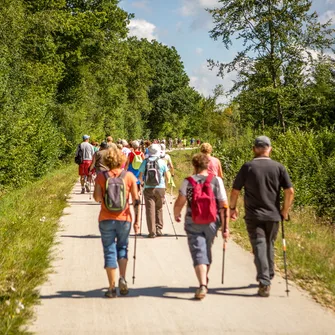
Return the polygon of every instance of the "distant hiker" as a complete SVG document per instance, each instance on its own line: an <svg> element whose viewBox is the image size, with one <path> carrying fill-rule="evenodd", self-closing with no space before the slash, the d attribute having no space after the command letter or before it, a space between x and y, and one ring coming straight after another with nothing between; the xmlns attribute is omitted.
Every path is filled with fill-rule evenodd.
<svg viewBox="0 0 335 335"><path fill-rule="evenodd" d="M139 229L138 222L138 209L140 203L137 188L135 176L131 173L122 170L121 167L125 161L125 157L120 150L113 146L109 148L105 159L107 165L110 170L99 174L96 179L94 194L94 198L97 202L101 202L101 208L99 216L99 224L104 254L105 264L104 266L106 270L109 283L109 289L104 295L109 298L113 298L117 296L116 287L116 270L119 265L119 290L121 295L127 295L129 291L125 277L128 258L128 242L132 219L129 204L129 194L131 194L135 212L135 217L134 230L137 235ZM106 182L110 185L106 191Z"/></svg>
<svg viewBox="0 0 335 335"><path fill-rule="evenodd" d="M209 160L208 172L222 178L223 180L223 175L222 166L220 160L212 156L211 157L212 150L212 146L208 143L203 143L200 147L200 151L208 156Z"/></svg>
<svg viewBox="0 0 335 335"><path fill-rule="evenodd" d="M86 135L83 136L83 141L82 143L78 145L76 152L76 157L75 159L78 164L79 162L79 171L81 186L82 188L81 193L84 194L85 192L85 187L87 192L90 192L89 179L90 178L89 173L89 168L92 162L94 151L93 147L89 142L89 140L90 136Z"/></svg>
<svg viewBox="0 0 335 335"><path fill-rule="evenodd" d="M122 151L127 158L130 153L132 151L129 149L129 145L127 141L126 140L122 140L121 142L122 146Z"/></svg>
<svg viewBox="0 0 335 335"><path fill-rule="evenodd" d="M277 162L270 159L270 155L272 150L270 139L264 135L256 138L253 148L255 159L244 164L237 175L233 185L233 189L231 193L230 206L231 219L235 221L238 215L238 211L236 207L239 194L243 186L245 191L244 199L246 227L253 250L259 286L258 295L265 297L269 297L271 281L275 275L274 262L274 243L276 239L279 227L279 223L282 219L287 219L289 210L293 201L294 194L294 190L288 174L284 166ZM280 208L280 190L284 188L284 200L282 208Z"/></svg>
<svg viewBox="0 0 335 335"><path fill-rule="evenodd" d="M163 207L165 195L167 166L164 161L160 158L161 152L161 148L159 144L152 144L148 149L149 157L144 160L140 168L140 174L139 179L144 181L144 195L146 211L146 215L149 234L148 237L153 238L156 236L162 236L163 222Z"/></svg>
<svg viewBox="0 0 335 335"><path fill-rule="evenodd" d="M110 169L107 166L105 159L108 152L108 146L106 142L102 142L100 146L100 147L99 151L94 154L93 159L91 165L89 169L89 173L94 173L93 171L95 170L96 174L97 173L104 171L108 171Z"/></svg>
<svg viewBox="0 0 335 335"><path fill-rule="evenodd" d="M169 150L171 151L173 147L173 139L171 138L169 138L168 143Z"/></svg>
<svg viewBox="0 0 335 335"><path fill-rule="evenodd" d="M151 142L148 140L147 139L144 143L145 148L144 152L146 160L149 156L149 149L147 149L151 146Z"/></svg>
<svg viewBox="0 0 335 335"><path fill-rule="evenodd" d="M194 266L197 278L199 282L199 287L195 293L195 298L200 299L204 298L208 290L208 275L212 261L212 245L217 233L218 228L222 225L222 235L225 240L229 237L229 213L226 193L222 179L208 173L208 169L209 159L207 155L199 153L193 157L192 162L194 169L194 175L185 179L182 185L177 199L174 206L174 215L177 222L181 222L181 212L186 202L187 206L185 221L185 229L188 239L188 243Z"/></svg>
<svg viewBox="0 0 335 335"><path fill-rule="evenodd" d="M112 136L108 136L106 139L107 143L107 146L110 147L114 145Z"/></svg>
<svg viewBox="0 0 335 335"><path fill-rule="evenodd" d="M170 155L166 153L166 146L163 144L161 144L161 159L164 160L167 166L166 178L168 182L169 185L171 185L171 187L175 187L173 179L174 175L174 168L171 157Z"/></svg>
<svg viewBox="0 0 335 335"><path fill-rule="evenodd" d="M196 142L197 146L200 146L201 141L199 140L201 139L197 139Z"/></svg>
<svg viewBox="0 0 335 335"><path fill-rule="evenodd" d="M99 151L99 143L97 142L92 142L91 144L93 147L95 153Z"/></svg>
<svg viewBox="0 0 335 335"><path fill-rule="evenodd" d="M186 148L187 144L187 140L185 137L182 142L184 150Z"/></svg>
<svg viewBox="0 0 335 335"><path fill-rule="evenodd" d="M140 185L141 183L139 179L140 172L139 169L143 162L145 158L144 153L140 151L140 145L138 141L133 141L131 145L134 150L134 151L129 154L125 168L127 171L132 172L137 179L137 184L140 192Z"/></svg>

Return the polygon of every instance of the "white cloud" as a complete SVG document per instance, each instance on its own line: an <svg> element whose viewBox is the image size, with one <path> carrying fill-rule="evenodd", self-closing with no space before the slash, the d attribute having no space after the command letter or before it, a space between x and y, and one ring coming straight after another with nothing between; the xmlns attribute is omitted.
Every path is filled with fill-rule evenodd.
<svg viewBox="0 0 335 335"><path fill-rule="evenodd" d="M234 84L233 80L237 79L236 78L236 73L231 73L226 75L224 80L223 78L217 76L217 70L214 68L212 71L208 69L207 62L204 62L197 68L193 70L190 76L190 85L206 97L207 97L213 94L213 89L218 85L222 85L226 93L232 88ZM228 102L224 99L218 102Z"/></svg>
<svg viewBox="0 0 335 335"><path fill-rule="evenodd" d="M218 5L218 0L182 0L182 5L180 9L180 11L181 15L186 16L194 16L198 14L199 14L199 12L203 11L207 8L212 8Z"/></svg>
<svg viewBox="0 0 335 335"><path fill-rule="evenodd" d="M144 9L148 8L148 1L146 0L142 0L144 1L136 1L131 4L133 7L138 8Z"/></svg>
<svg viewBox="0 0 335 335"><path fill-rule="evenodd" d="M157 40L158 38L156 31L157 27L153 24L145 20L139 19L133 19L132 21L131 19L129 26L128 25L129 31L129 36L135 36L139 38L139 39L144 38L149 40L150 41L154 39Z"/></svg>
<svg viewBox="0 0 335 335"><path fill-rule="evenodd" d="M190 26L192 30L204 29L208 30L212 28L212 18L209 13L204 10L207 8L213 8L219 5L218 0L182 0L182 6L178 9L181 16L194 18Z"/></svg>
<svg viewBox="0 0 335 335"><path fill-rule="evenodd" d="M321 15L319 19L321 23L325 23L329 21L330 20L332 20L333 25L334 24L335 18L335 11L333 10L329 10L327 11Z"/></svg>
<svg viewBox="0 0 335 335"><path fill-rule="evenodd" d="M195 54L201 55L203 53L203 49L199 47L197 48L196 48L195 52L197 53Z"/></svg>

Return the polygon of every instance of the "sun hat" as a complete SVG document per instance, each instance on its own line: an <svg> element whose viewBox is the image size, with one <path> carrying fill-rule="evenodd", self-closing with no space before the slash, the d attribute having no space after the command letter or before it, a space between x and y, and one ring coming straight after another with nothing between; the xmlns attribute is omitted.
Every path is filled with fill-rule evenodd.
<svg viewBox="0 0 335 335"><path fill-rule="evenodd" d="M148 151L149 157L160 157L161 153L161 148L159 144L151 144L153 145L149 146Z"/></svg>

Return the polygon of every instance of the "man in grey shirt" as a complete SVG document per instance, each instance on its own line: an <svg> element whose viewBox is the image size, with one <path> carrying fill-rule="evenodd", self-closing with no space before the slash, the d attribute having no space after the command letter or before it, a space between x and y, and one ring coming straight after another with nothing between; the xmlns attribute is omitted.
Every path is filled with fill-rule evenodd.
<svg viewBox="0 0 335 335"><path fill-rule="evenodd" d="M253 250L255 263L257 271L257 280L259 283L258 295L265 297L269 297L270 293L271 280L274 276L274 245L277 235L280 221L288 218L288 213L293 201L294 191L288 174L284 166L277 162L270 159L270 155L272 150L270 139L264 135L256 138L253 149L255 157L253 160L244 164L238 173L234 182L230 200L230 212L232 220L237 220L238 212L236 206L239 194L242 188L244 189L245 220L249 237ZM284 191L284 200L282 208L280 206L280 193L282 188Z"/></svg>
<svg viewBox="0 0 335 335"><path fill-rule="evenodd" d="M85 192L85 187L87 192L90 192L89 181L90 176L89 175L89 168L92 162L93 157L94 153L94 149L93 147L89 142L89 140L90 136L84 134L83 138L83 142L77 147L76 156L78 155L79 151L81 151L82 161L82 162L79 166L79 172L81 185L82 189L81 193L84 194Z"/></svg>

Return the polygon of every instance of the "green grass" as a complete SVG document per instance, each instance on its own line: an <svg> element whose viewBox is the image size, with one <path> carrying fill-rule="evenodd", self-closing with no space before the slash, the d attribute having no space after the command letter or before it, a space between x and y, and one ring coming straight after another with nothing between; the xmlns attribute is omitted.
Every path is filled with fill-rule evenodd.
<svg viewBox="0 0 335 335"><path fill-rule="evenodd" d="M313 297L321 304L335 310L335 227L319 219L312 210L305 208L292 211L291 216L291 221L285 223L285 228L287 248L288 278L300 286L310 292ZM176 175L175 179L177 188L185 177L192 171L191 162L192 152L179 151L171 153L172 160L176 168ZM251 248L248 237L243 218L244 217L243 202L241 198L239 201L240 217L237 221L230 224L232 238L240 245L251 252ZM284 269L282 254L281 233L279 233L276 245L276 265L279 272L283 273Z"/></svg>
<svg viewBox="0 0 335 335"><path fill-rule="evenodd" d="M22 189L10 193L0 199L0 325L0 334L22 334L26 333L24 326L32 316L32 306L38 302L38 293L35 288L46 280L52 256L49 251L54 243L55 233L69 194L77 178L75 165L63 169L50 174L41 180Z"/></svg>

